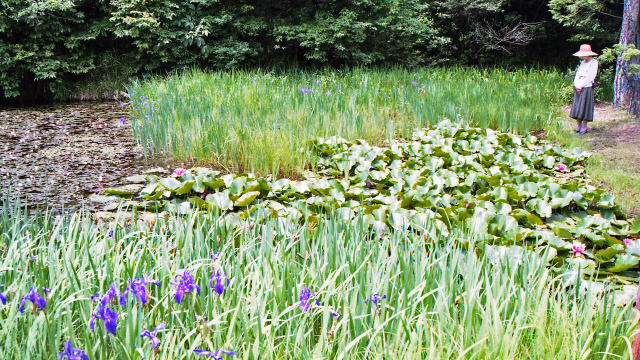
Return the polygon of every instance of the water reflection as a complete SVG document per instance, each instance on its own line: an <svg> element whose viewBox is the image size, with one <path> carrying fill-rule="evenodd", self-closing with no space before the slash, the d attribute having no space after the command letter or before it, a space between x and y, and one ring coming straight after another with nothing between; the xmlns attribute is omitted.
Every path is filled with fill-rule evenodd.
<svg viewBox="0 0 640 360"><path fill-rule="evenodd" d="M102 188L122 184L124 178L132 174L137 174L150 167L169 167L169 161L157 157L142 159L142 149L136 146L129 124L122 125L120 118L129 116L128 112L120 108L119 102L83 103L41 107L0 110L0 192L5 195L10 187L12 194L19 195L31 205L40 206L47 204L55 209L67 208L71 210L87 203L86 196L93 193L100 193Z"/></svg>

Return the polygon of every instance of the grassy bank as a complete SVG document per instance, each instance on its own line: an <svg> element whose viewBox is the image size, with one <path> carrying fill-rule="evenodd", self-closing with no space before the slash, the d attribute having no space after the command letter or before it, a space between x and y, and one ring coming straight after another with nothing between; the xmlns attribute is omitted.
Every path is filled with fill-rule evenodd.
<svg viewBox="0 0 640 360"><path fill-rule="evenodd" d="M337 135L350 139L361 138L375 144L399 135L407 135L420 126L436 123L443 118L459 119L484 127L513 130L521 133L538 128L549 128L561 93L563 79L559 73L543 70L482 70L470 68L428 68L415 71L401 70L371 70L329 71L314 73L295 71L281 73L247 72L243 71L206 73L195 70L172 76L134 83L128 89L134 111L132 125L135 136L149 152L164 152L179 160L194 159L203 162L216 163L232 171L250 171L278 173L288 175L300 172L311 156L300 149L312 138Z"/></svg>
<svg viewBox="0 0 640 360"><path fill-rule="evenodd" d="M276 222L254 226L230 227L212 214L169 220L158 220L152 227L138 222L124 227L100 226L79 216L29 218L7 206L0 215L1 248L0 292L7 296L6 305L0 305L0 359L57 357L66 341L88 353L91 359L137 359L154 357L150 341L139 334L166 321L166 328L159 331L158 359L195 359L194 349L235 351L237 359L382 358L424 359L482 358L501 359L579 358L614 359L628 351L632 312L630 307L620 308L593 292L579 293L569 277L557 276L545 266L544 256L526 252L520 257L509 251L485 256L463 250L473 246L471 238L456 230L446 239L417 236L406 232L391 232L381 237L371 234L358 222L327 221L314 228L303 226L284 227ZM106 305L118 315L114 334L107 332L102 319L94 319L94 330L90 329L91 316L99 311L99 301L92 301L92 294L104 295L112 284L122 293L128 281L148 275L160 284L146 284L145 304L131 292L123 305L117 297ZM175 277L187 269L201 291L192 290L179 305L175 298ZM27 300L24 313L18 311L20 300L32 288L47 299L43 312ZM210 287L210 274L221 272L222 296ZM314 294L306 304L299 298L305 286ZM366 301L377 294L382 300Z"/></svg>
<svg viewBox="0 0 640 360"><path fill-rule="evenodd" d="M594 122L589 124L591 131L585 135L577 135L570 132L576 127L575 120L568 118L568 108L565 108L559 120L562 126L559 130L550 134L552 141L568 147L577 147L591 151L592 155L586 164L586 172L597 186L615 195L616 201L626 213L636 217L640 212L640 159L640 121L632 118L622 110L615 110L610 103L597 103L595 110L595 117Z"/></svg>

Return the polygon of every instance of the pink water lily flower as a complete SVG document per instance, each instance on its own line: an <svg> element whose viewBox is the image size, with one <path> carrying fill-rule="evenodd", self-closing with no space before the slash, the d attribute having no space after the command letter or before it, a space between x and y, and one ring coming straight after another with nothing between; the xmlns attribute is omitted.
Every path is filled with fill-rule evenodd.
<svg viewBox="0 0 640 360"><path fill-rule="evenodd" d="M182 168L176 168L173 173L174 175L179 176L183 175L186 171L186 169Z"/></svg>
<svg viewBox="0 0 640 360"><path fill-rule="evenodd" d="M566 164L561 163L557 165L557 169L560 171L566 171L568 167L567 166Z"/></svg>
<svg viewBox="0 0 640 360"><path fill-rule="evenodd" d="M582 243L578 242L574 242L572 245L572 248L571 253L578 255L583 254L586 249L586 245Z"/></svg>
<svg viewBox="0 0 640 360"><path fill-rule="evenodd" d="M633 240L634 239L629 238L625 238L623 241L625 245L629 245Z"/></svg>

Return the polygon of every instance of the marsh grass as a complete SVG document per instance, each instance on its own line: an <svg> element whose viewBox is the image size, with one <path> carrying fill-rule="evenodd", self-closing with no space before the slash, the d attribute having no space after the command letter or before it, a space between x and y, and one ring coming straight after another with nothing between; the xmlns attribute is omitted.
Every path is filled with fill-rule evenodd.
<svg viewBox="0 0 640 360"><path fill-rule="evenodd" d="M446 239L419 236L405 232L392 232L380 237L360 223L322 222L317 227L285 225L274 220L266 225L231 227L216 215L204 214L157 221L151 226L137 221L125 226L99 225L82 215L54 217L47 213L34 217L26 216L19 208L6 203L0 215L0 291L9 297L6 305L0 307L0 359L56 359L64 341L71 340L74 347L85 350L92 359L195 359L192 349L201 348L214 351L221 348L238 352L235 359L383 359L618 359L630 349L632 309L614 307L609 296L576 292L570 280L547 269L544 254L491 262L475 252L465 251L474 246L472 238L458 230ZM149 286L149 303L143 306L131 298L126 306L112 306L119 314L116 336L107 333L99 320L94 331L88 328L92 307L90 296L98 291L103 294L113 282L122 291L127 280L149 274L162 284ZM202 290L199 296L189 295L180 306L174 301L170 282L181 269L188 269ZM45 312L32 312L29 302L23 315L17 311L20 300L31 286L50 288ZM161 350L155 357L148 341L138 336L145 329L150 329L166 320L167 328L159 333ZM231 283L220 297L207 284L214 268L227 274ZM311 301L309 312L301 312L298 298L304 285L316 293L321 305ZM377 308L364 300L375 294L386 295ZM220 253L216 262L208 252ZM334 311L343 314L336 319L330 313Z"/></svg>
<svg viewBox="0 0 640 360"><path fill-rule="evenodd" d="M545 70L523 70L481 69L455 67L451 68L426 68L413 71L402 69L354 69L346 71L328 70L320 72L287 71L279 73L259 71L207 72L191 70L165 77L160 77L132 83L127 89L134 107L132 127L137 141L150 153L160 152L179 160L195 160L202 163L216 164L230 171L249 171L287 176L301 173L305 165L314 161L305 147L307 140L318 137L340 136L350 139L362 138L375 145L395 137L408 135L417 128L436 123L444 118L469 122L484 127L507 129L523 133L533 129L554 127L556 104L560 101L564 78L556 72ZM304 93L301 88L308 89L311 93Z"/></svg>

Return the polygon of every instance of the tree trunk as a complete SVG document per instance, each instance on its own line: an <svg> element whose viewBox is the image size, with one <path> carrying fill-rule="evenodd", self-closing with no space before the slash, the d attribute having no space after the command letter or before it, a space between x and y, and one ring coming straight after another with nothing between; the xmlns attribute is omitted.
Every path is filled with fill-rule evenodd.
<svg viewBox="0 0 640 360"><path fill-rule="evenodd" d="M640 7L640 0L624 0L623 20L622 20L619 44L624 45L628 45L635 44L638 49L638 19ZM614 79L614 92L613 103L614 107L622 107L628 100L629 88L629 81L624 70L627 66L626 62L618 55L615 78Z"/></svg>

